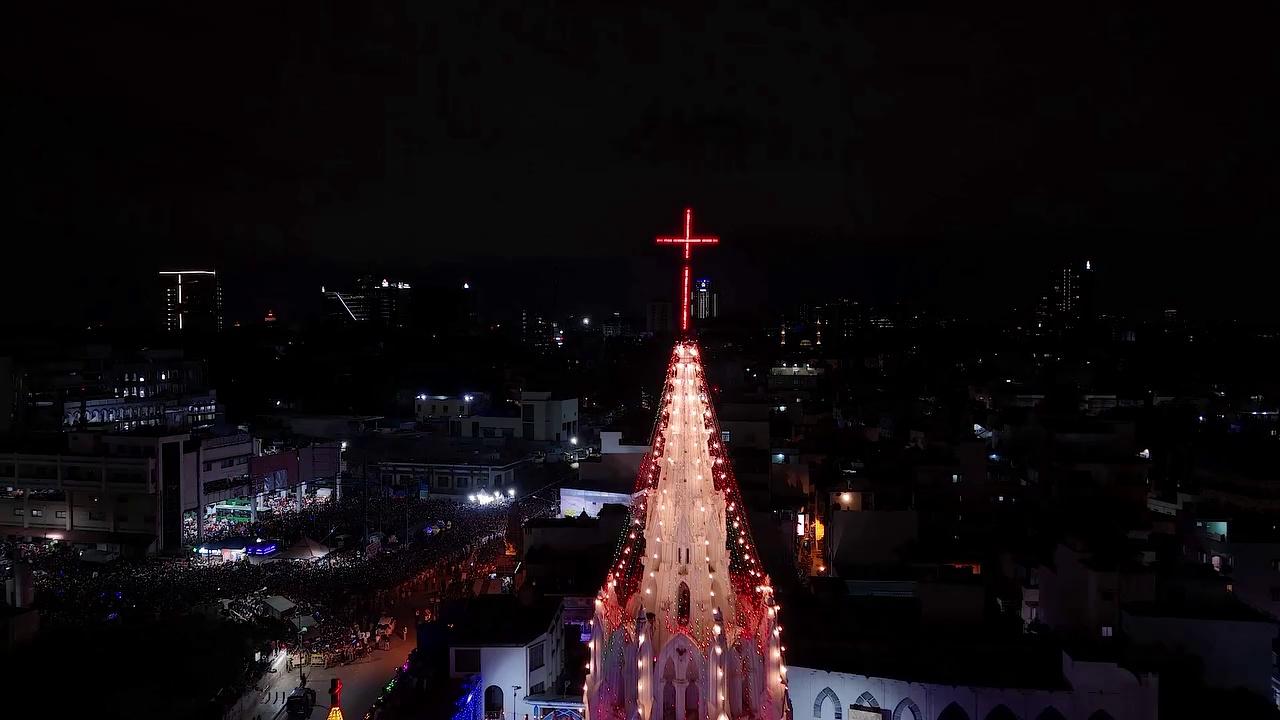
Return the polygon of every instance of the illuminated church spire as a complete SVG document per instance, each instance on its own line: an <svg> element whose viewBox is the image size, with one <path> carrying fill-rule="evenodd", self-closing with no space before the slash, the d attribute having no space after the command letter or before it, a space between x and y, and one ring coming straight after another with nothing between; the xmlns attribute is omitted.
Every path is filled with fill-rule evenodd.
<svg viewBox="0 0 1280 720"><path fill-rule="evenodd" d="M629 518L605 583L596 599L588 677L584 689L588 717L597 720L722 720L748 718L775 720L787 716L786 672L781 653L778 608L749 531L746 515L711 401L698 347L693 341L681 340L673 347L650 449L640 465ZM690 233L691 214L687 216L685 237L671 242L707 242Z"/></svg>

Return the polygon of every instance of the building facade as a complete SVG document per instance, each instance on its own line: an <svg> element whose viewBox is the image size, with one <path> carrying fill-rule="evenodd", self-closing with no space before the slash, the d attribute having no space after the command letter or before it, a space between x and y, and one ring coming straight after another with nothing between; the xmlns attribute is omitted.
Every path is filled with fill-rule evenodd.
<svg viewBox="0 0 1280 720"><path fill-rule="evenodd" d="M171 334L199 334L219 332L223 329L222 300L222 289L215 270L172 270L159 272L164 298L163 328Z"/></svg>
<svg viewBox="0 0 1280 720"><path fill-rule="evenodd" d="M673 308L672 303L668 301L651 301L646 305L645 324L646 332L650 334L663 334L672 332L677 324L675 319L678 314Z"/></svg>
<svg viewBox="0 0 1280 720"><path fill-rule="evenodd" d="M523 392L519 401L519 415L486 414L477 410L485 398L479 395L466 394L456 397L420 394L415 398L415 413L419 422L445 422L448 434L453 437L494 439L499 438L518 439L543 443L570 443L578 434L578 402L576 398L553 399L551 392Z"/></svg>
<svg viewBox="0 0 1280 720"><path fill-rule="evenodd" d="M369 276L357 277L353 290L342 290L322 286L321 291L324 314L329 321L341 326L368 326L393 329L404 329L410 326L412 319L412 288L410 283Z"/></svg>
<svg viewBox="0 0 1280 720"><path fill-rule="evenodd" d="M7 401L0 404L0 432L13 432L97 429L112 432L146 429L198 430L218 424L222 414L215 390L208 386L206 365L202 360L190 359L178 350L152 349L130 352L104 346L89 346L51 356L12 357L0 362L0 396Z"/></svg>
<svg viewBox="0 0 1280 720"><path fill-rule="evenodd" d="M1070 687L1051 689L987 687L916 682L907 680L883 678L794 666L789 669L789 689L795 719L834 720L1006 720L1013 718L1035 720L1157 720L1158 684L1155 675L1137 674L1112 663L1076 661L1064 653L1063 674Z"/></svg>
<svg viewBox="0 0 1280 720"><path fill-rule="evenodd" d="M517 437L542 442L567 442L576 437L578 432L578 402L576 398L554 399L551 392L523 392L520 399L521 417L521 430Z"/></svg>
<svg viewBox="0 0 1280 720"><path fill-rule="evenodd" d="M695 282L692 300L693 307L692 311L695 318L700 320L713 319L719 317L718 296L713 290L710 279L700 279Z"/></svg>
<svg viewBox="0 0 1280 720"><path fill-rule="evenodd" d="M15 487L15 492L0 500L0 516L5 526L0 531L13 536L43 537L77 543L111 545L117 551L152 552L181 545L181 459L183 442L190 437L185 433L130 438L126 443L115 443L94 434L85 433L70 435L67 449L51 452L12 452L0 456L0 484Z"/></svg>
<svg viewBox="0 0 1280 720"><path fill-rule="evenodd" d="M591 609L590 598L565 596L552 611L549 623L542 609L513 606L512 598L489 598L494 606L490 611L524 614L529 622L519 623L522 627L509 627L506 618L494 617L487 630L476 633L463 632L450 641L449 671L452 678L477 677L483 697L480 706L484 718L495 720L507 718L529 718L533 720L568 720L582 717L582 697L568 686L571 673L566 662L582 659L574 653L583 632L587 630Z"/></svg>
<svg viewBox="0 0 1280 720"><path fill-rule="evenodd" d="M201 516L203 507L224 498L226 491L242 487L239 494L246 495L248 487L229 479L248 474L248 461L260 451L258 441L246 434L217 437L193 437L190 433L138 432L117 435L80 432L67 435L65 446L44 452L32 450L0 453L0 484L14 489L0 498L0 534L22 537L44 537L78 544L110 546L117 551L141 553L177 550L191 539L184 536L184 517Z"/></svg>
<svg viewBox="0 0 1280 720"><path fill-rule="evenodd" d="M512 460L502 458L495 454L467 460L415 461L385 461L377 463L372 471L386 487L391 487L410 494L440 494L466 497L482 493L512 494L516 486L519 469L529 461L524 458Z"/></svg>

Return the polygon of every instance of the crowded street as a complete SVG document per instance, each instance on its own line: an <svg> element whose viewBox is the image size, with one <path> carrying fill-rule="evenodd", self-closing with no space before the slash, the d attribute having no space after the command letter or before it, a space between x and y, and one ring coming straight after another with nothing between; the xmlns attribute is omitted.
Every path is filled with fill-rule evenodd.
<svg viewBox="0 0 1280 720"><path fill-rule="evenodd" d="M367 502L356 500L280 504L251 524L234 523L223 533L278 539L281 547L306 540L335 544L340 536L360 538L315 560L237 561L163 557L88 566L66 545L9 544L4 550L7 556L30 563L45 621L54 628L132 627L196 614L241 624L263 640L256 658L221 694L224 718L274 718L283 708L283 697L298 684L300 670L308 676L308 686L323 692L330 677L342 677L347 690L343 700L347 717L361 717L416 644L414 628L441 598L464 596L474 591L470 580L488 577L498 558L509 552L508 532L530 518L551 513L555 506L539 499L501 500L482 505L441 499L369 498ZM363 529L366 519L387 532L369 534L386 540L365 544ZM269 608L271 598L285 598L290 607L285 617ZM403 541L405 527L412 529L408 542Z"/></svg>

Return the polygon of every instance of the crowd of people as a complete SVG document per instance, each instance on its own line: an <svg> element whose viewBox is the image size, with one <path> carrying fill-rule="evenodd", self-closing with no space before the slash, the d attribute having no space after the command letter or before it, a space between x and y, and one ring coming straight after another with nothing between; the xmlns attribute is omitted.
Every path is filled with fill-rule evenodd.
<svg viewBox="0 0 1280 720"><path fill-rule="evenodd" d="M125 625L198 613L253 624L253 635L288 653L288 661L334 665L358 660L388 638L378 630L378 619L417 592L440 598L469 594L468 580L488 571L517 538L511 535L528 519L553 513L555 504L536 499L503 500L483 505L446 499L360 497L280 503L257 514L256 521L215 528L228 534L273 538L283 550L302 538L333 549L320 559L222 562L202 560L198 553L103 563L85 563L76 549L64 543L9 544L0 549L0 561L30 563L43 624L68 628L116 623ZM223 689L228 703L250 691L266 669L265 662L249 666ZM304 633L289 617L277 618L266 610L266 599L277 594L295 603L291 618L306 618ZM378 529L385 542L365 543L366 527L371 535Z"/></svg>
<svg viewBox="0 0 1280 720"><path fill-rule="evenodd" d="M285 525L305 513L321 509L332 500L332 495L302 494L280 491L254 501L258 503L257 512L258 522L254 522L254 515L247 504L228 512L208 511L203 518L198 518L193 511L183 515L183 538L185 543L193 544L200 540L207 542L248 535L265 526L269 518L278 518Z"/></svg>
<svg viewBox="0 0 1280 720"><path fill-rule="evenodd" d="M43 615L49 623L110 621L185 613L223 600L274 593L311 608L325 624L345 625L375 609L379 598L424 578L489 541L501 538L514 523L548 511L544 502L508 501L486 505L464 504L449 499L373 498L311 503L298 510L296 505L261 514L242 534L278 539L283 548L304 537L328 545L343 533L362 538L367 516L370 528L385 527L388 538L409 528L431 528L431 532L414 532L410 542L389 543L373 553L362 545L332 552L320 562L208 563L194 558L155 558L86 568L72 548L31 550L30 557Z"/></svg>

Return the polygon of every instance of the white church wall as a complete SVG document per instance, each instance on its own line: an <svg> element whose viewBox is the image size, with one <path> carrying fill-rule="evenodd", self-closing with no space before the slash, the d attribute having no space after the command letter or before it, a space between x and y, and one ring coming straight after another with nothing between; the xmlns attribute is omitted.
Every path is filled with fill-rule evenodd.
<svg viewBox="0 0 1280 720"><path fill-rule="evenodd" d="M1068 720L1088 720L1097 710L1104 710L1115 719L1156 720L1156 698L1153 687L1130 675L1104 690L1097 688L1070 690L1023 689L919 683L793 666L788 666L788 688L795 720L854 720L862 716L851 711L853 705L868 705L868 693L886 720L937 720L949 705L956 704L970 720L984 720L1002 704L1021 720L1037 720L1046 709L1052 707ZM835 713L835 698L839 701L839 715ZM821 696L822 702L815 710L815 704Z"/></svg>
<svg viewBox="0 0 1280 720"><path fill-rule="evenodd" d="M632 499L631 495L627 494L565 487L560 490L561 517L577 517L584 513L592 517L598 517L605 504L614 504L629 506Z"/></svg>
<svg viewBox="0 0 1280 720"><path fill-rule="evenodd" d="M494 684L503 689L503 711L506 718L521 718L528 712L532 717L533 707L521 701L528 693L527 670L527 648L521 647L481 647L481 693ZM512 687L519 685L522 689L516 692L513 700ZM514 701L515 714L511 716Z"/></svg>

